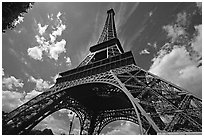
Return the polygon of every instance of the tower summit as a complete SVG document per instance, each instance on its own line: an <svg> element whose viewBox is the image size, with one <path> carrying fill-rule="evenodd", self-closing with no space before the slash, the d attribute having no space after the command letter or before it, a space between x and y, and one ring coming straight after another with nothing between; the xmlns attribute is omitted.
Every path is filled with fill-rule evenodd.
<svg viewBox="0 0 204 137"><path fill-rule="evenodd" d="M90 52L85 59L81 62L79 66L71 70L60 73L61 77L57 79L57 81L53 87L20 106L8 114L3 122L3 134L27 134L42 120L53 113L61 109L69 109L75 112L79 118L80 124L80 134L99 134L106 125L117 120L127 120L139 125L140 134L202 134L202 100L196 97L189 92L167 81L144 70L136 65L131 51L127 52L124 52L117 35L114 20L114 9L107 10L107 18L102 32L96 45L90 47Z"/></svg>
<svg viewBox="0 0 204 137"><path fill-rule="evenodd" d="M118 38L117 39L117 35L114 18L115 13L113 9L111 9L107 11L107 16L104 27L97 43L97 44L93 46L89 49L91 53L83 60L79 66L80 67L85 65L90 64L94 62L108 58L119 55L120 54L124 53L124 51Z"/></svg>

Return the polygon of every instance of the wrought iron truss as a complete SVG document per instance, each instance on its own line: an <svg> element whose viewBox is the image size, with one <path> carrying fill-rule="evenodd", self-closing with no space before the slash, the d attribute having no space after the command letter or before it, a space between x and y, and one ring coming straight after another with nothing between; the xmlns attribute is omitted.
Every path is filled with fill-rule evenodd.
<svg viewBox="0 0 204 137"><path fill-rule="evenodd" d="M128 120L138 124L138 119L134 110L127 98L123 93L126 89L131 95L139 113L140 118L142 122L142 126L145 130L145 133L181 132L202 132L202 109L201 100L195 97L191 94L180 88L150 73L145 71L133 64L129 65L114 69L101 73L85 77L71 81L67 81L57 84L51 89L41 94L15 110L8 115L6 122L11 129L10 133L19 133L25 134L35 126L39 122L47 116L56 111L63 108L67 108L76 112L80 119L81 127L81 134L90 133L88 131L93 115L90 108L88 109L73 98L70 97L69 93L73 92L74 87L92 84L90 90L94 91L94 94L103 98L119 97L124 98L127 106L116 106L120 109L114 109L116 103L109 110L102 107L104 110L97 111L98 114L95 118L95 123L90 134L99 134L103 127L114 120ZM104 83L102 87L92 83ZM86 126L83 126L85 120L87 121ZM104 88L103 90L99 88Z"/></svg>
<svg viewBox="0 0 204 137"><path fill-rule="evenodd" d="M26 134L42 120L46 117L58 110L65 108L72 110L78 115L81 127L80 134L99 134L106 125L115 120L125 120L130 121L139 125L141 134L146 134L195 133L202 133L202 100L196 97L189 92L167 81L144 70L136 65L134 58L131 52L125 52L121 49L120 44L115 31L114 22L113 18L114 14L113 10L109 10L108 15L104 29L97 45L90 48L91 52L79 66L74 69L59 74L63 77L58 78L56 84L51 88L9 113L4 121L3 134ZM110 37L107 29L113 22ZM103 55L106 56L102 58L98 55ZM112 48L112 52L107 52Z"/></svg>

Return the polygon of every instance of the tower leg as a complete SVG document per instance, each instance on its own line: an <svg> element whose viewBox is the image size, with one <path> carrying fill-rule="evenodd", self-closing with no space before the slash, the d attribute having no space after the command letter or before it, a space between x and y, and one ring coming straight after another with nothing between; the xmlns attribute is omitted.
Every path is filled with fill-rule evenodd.
<svg viewBox="0 0 204 137"><path fill-rule="evenodd" d="M95 127L95 126L97 115L96 113L93 113L90 123L90 126L88 130L88 135L93 135Z"/></svg>

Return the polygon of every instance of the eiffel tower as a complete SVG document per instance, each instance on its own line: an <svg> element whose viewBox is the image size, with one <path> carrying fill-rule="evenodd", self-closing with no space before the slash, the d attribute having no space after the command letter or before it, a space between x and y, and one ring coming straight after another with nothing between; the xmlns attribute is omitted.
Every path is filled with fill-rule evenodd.
<svg viewBox="0 0 204 137"><path fill-rule="evenodd" d="M90 52L78 67L68 71L60 73L60 77L53 87L32 99L9 113L3 122L3 134L26 134L42 120L51 114L61 109L70 109L78 115L80 123L80 134L99 134L105 126L111 122L118 120L125 120L130 121L138 125L140 134L202 134L202 100L196 97L189 92L157 76L152 74L137 66L131 52L124 52L124 51L117 36L114 18L115 13L113 9L107 10L107 18L101 35L96 45L90 47Z"/></svg>

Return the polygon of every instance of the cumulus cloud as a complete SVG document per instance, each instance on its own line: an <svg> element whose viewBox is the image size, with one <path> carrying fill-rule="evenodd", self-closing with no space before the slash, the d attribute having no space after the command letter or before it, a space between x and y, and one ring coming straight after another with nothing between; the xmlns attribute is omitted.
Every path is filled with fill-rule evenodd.
<svg viewBox="0 0 204 137"><path fill-rule="evenodd" d="M62 77L58 74L60 73L56 74L55 76L51 77L56 84L56 82L57 78Z"/></svg>
<svg viewBox="0 0 204 137"><path fill-rule="evenodd" d="M57 26L57 30L52 32L52 35L56 37L57 36L61 36L63 31L66 29L66 26L62 24L61 24Z"/></svg>
<svg viewBox="0 0 204 137"><path fill-rule="evenodd" d="M44 128L48 128L52 129L53 133L57 135L66 134L70 133L69 132L70 127L70 123L73 117L73 115L74 113L70 110L66 109L62 109L60 110L55 112L44 119L37 125L36 125L35 129L38 129L43 130ZM71 133L74 134L79 134L79 119L76 117L74 117L72 126L72 130ZM70 115L72 114L72 116Z"/></svg>
<svg viewBox="0 0 204 137"><path fill-rule="evenodd" d="M202 14L202 2L196 2L196 4L200 11L200 14Z"/></svg>
<svg viewBox="0 0 204 137"><path fill-rule="evenodd" d="M25 93L23 102L25 103L38 95L42 93L43 92L41 92L34 90L30 91L32 92Z"/></svg>
<svg viewBox="0 0 204 137"><path fill-rule="evenodd" d="M40 60L42 59L42 49L36 46L31 48L30 49L29 47L27 51L29 56L33 58L33 59Z"/></svg>
<svg viewBox="0 0 204 137"><path fill-rule="evenodd" d="M195 26L195 28L198 34L197 35L192 42L192 46L195 51L201 56L202 56L202 25L197 25L199 26Z"/></svg>
<svg viewBox="0 0 204 137"><path fill-rule="evenodd" d="M173 42L175 42L178 37L185 34L186 33L184 29L184 28L176 26L178 25L171 26L173 25L167 25L162 28L167 32L167 36L172 39L170 40Z"/></svg>
<svg viewBox="0 0 204 137"><path fill-rule="evenodd" d="M73 117L75 113L73 111L66 109L62 109L60 110L55 112L44 119L37 125L36 125L35 129L44 130L42 129L48 128L52 129L53 133L57 135L66 134L70 133L69 132L70 127L70 123L73 119L72 128L71 134L79 134L80 128L80 124L79 119L78 119L75 114L74 120Z"/></svg>
<svg viewBox="0 0 204 137"><path fill-rule="evenodd" d="M35 89L39 91L41 91L49 88L50 87L50 83L47 81L42 80L44 79L37 79L32 76L30 76L28 80L30 82L32 82L36 84L36 88Z"/></svg>
<svg viewBox="0 0 204 137"><path fill-rule="evenodd" d="M183 36L187 34L186 30L185 32L185 27L187 27L189 23L187 15L187 13L185 12L181 13L178 13L177 16L175 23L176 24L171 24L164 26L163 25L163 29L167 32L167 37L170 38L172 43L177 41L180 37L181 36Z"/></svg>
<svg viewBox="0 0 204 137"><path fill-rule="evenodd" d="M66 116L68 116L70 120L74 117L72 116L76 116L76 112L75 114L72 110L66 109L62 109L58 111L61 113L64 113L68 115Z"/></svg>
<svg viewBox="0 0 204 137"><path fill-rule="evenodd" d="M36 90L33 90L30 92L21 91L21 93L19 89L13 89L18 87L22 89L24 84L21 79L16 79L15 77L11 76L7 78L3 78L2 81L3 90L2 93L2 110L6 112L9 112L18 107L24 103L25 103L36 96L40 94L43 89L49 88L49 82L45 81L44 81L41 79L35 79L34 77L30 77L29 81L36 83Z"/></svg>
<svg viewBox="0 0 204 137"><path fill-rule="evenodd" d="M48 128L52 130L54 134L58 134L59 135L63 133L67 134L69 129L69 126L67 122L65 121L67 120L62 119L58 119L53 116L54 115L50 115L44 119L37 125L36 125L35 129L39 129L42 130L46 128Z"/></svg>
<svg viewBox="0 0 204 137"><path fill-rule="evenodd" d="M45 33L45 32L48 26L49 25L40 26L43 24L38 23L38 30L41 36L42 35Z"/></svg>
<svg viewBox="0 0 204 137"><path fill-rule="evenodd" d="M66 52L65 46L66 44L66 42L63 38L61 41L57 42L57 43L50 46L49 49L49 54L50 52L49 56L50 55L49 57L54 59L57 60L58 60L59 54L63 53L61 52Z"/></svg>
<svg viewBox="0 0 204 137"><path fill-rule="evenodd" d="M5 77L4 69L2 67L2 77L3 75L2 82L2 110L6 112L9 112L23 103L21 99L23 97L23 93L17 92L16 91L18 90L14 88L22 88L24 84L22 80L20 79L15 78L14 76Z"/></svg>
<svg viewBox="0 0 204 137"><path fill-rule="evenodd" d="M57 37L62 35L62 32L66 29L66 25L63 24L61 19L60 18L62 14L61 12L57 12L59 13L55 16L58 18L54 19L53 18L53 14L51 14L51 17L48 13L49 16L48 17L52 23L53 22L55 23L49 27L53 29L51 33L49 35L46 31L49 25L46 25L42 26L42 24L38 23L38 33L41 35L36 35L35 37L38 45L28 49L28 55L34 59L43 61L42 60L42 55L45 53L49 58L53 59L58 60L59 55L64 52L66 52L65 45L66 47L66 42L63 38L61 41L56 41ZM43 34L46 33L48 37L44 37Z"/></svg>
<svg viewBox="0 0 204 137"><path fill-rule="evenodd" d="M13 76L12 76L5 78L5 76L2 80L2 87L7 89L11 90L16 87L16 88L20 87L18 88L22 88L24 84L22 80L18 79L17 79Z"/></svg>
<svg viewBox="0 0 204 137"><path fill-rule="evenodd" d="M22 104L23 104L23 101L20 99L23 98L23 94L18 92L12 91L2 91L2 110L6 112L9 112L16 108Z"/></svg>
<svg viewBox="0 0 204 137"><path fill-rule="evenodd" d="M4 73L4 69L2 67L2 76L6 75Z"/></svg>
<svg viewBox="0 0 204 137"><path fill-rule="evenodd" d="M6 112L9 112L15 109L21 105L25 103L31 99L35 97L41 93L42 92L35 91L37 90L32 90L32 91L28 93L24 92L15 91L11 91L5 90L6 91L2 91L2 110Z"/></svg>
<svg viewBox="0 0 204 137"><path fill-rule="evenodd" d="M106 135L139 135L139 129L138 125L134 124L135 123L129 122L127 121L126 123L119 126L115 127L115 129L111 131L106 133Z"/></svg>
<svg viewBox="0 0 204 137"><path fill-rule="evenodd" d="M200 98L201 97L202 89L202 70L199 66L199 68L195 67L198 65L190 59L189 54L184 47L178 48L179 47L174 47L174 48L170 53L165 55L162 59L158 58L155 59L154 62L149 71L154 74L159 76L186 89L190 91L198 97Z"/></svg>
<svg viewBox="0 0 204 137"><path fill-rule="evenodd" d="M23 22L24 18L24 16L18 16L18 18L14 20L12 24L15 26L18 24L21 24L19 23Z"/></svg>
<svg viewBox="0 0 204 137"><path fill-rule="evenodd" d="M189 35L185 30L188 25L189 21L187 19L187 14L185 13L179 13L177 16L176 23L174 24L164 26L163 28L167 33L167 37L170 38L170 43L167 43L162 47L158 53L158 56L153 59L153 63L149 70L151 72L159 76L188 90L198 97L199 98L201 98L202 92L202 68L200 67L202 64L202 25L195 26L195 31L193 37L195 38L191 39L190 40ZM175 43L178 39L182 42L179 43Z"/></svg>
<svg viewBox="0 0 204 137"><path fill-rule="evenodd" d="M150 54L150 52L146 49L143 50L138 54L142 55L146 54Z"/></svg>

